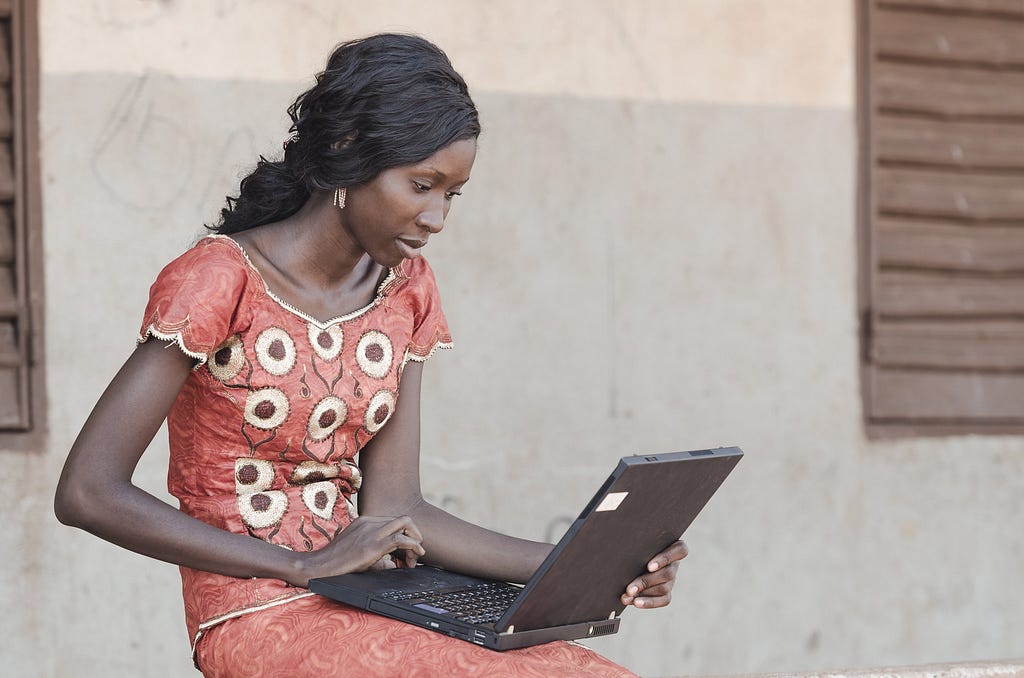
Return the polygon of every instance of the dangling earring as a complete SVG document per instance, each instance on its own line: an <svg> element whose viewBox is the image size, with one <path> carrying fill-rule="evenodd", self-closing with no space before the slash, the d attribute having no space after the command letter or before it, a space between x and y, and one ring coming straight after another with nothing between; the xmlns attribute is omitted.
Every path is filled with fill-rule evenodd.
<svg viewBox="0 0 1024 678"><path fill-rule="evenodd" d="M335 190L333 204L340 209L342 209L345 207L347 192L346 188L340 187Z"/></svg>

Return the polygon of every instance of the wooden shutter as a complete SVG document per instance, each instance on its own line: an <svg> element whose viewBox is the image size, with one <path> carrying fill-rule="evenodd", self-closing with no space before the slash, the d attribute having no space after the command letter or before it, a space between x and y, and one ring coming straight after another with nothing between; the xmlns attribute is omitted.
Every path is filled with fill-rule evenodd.
<svg viewBox="0 0 1024 678"><path fill-rule="evenodd" d="M34 4L23 0L0 0L0 431L24 432L33 430L33 406L39 402L38 376L33 361L38 352L35 343L39 338L34 331L39 315L39 289L30 289L30 284L41 277L32 267L32 255L38 251L38 208L33 206L38 200L30 192L39 188L29 179L36 168L36 159L31 156L36 144L28 138L36 132L35 72L29 77L29 69L37 70L34 54Z"/></svg>
<svg viewBox="0 0 1024 678"><path fill-rule="evenodd" d="M865 408L870 430L877 432L938 433L1024 431L1024 0L866 0L862 13L863 188L862 291Z"/></svg>

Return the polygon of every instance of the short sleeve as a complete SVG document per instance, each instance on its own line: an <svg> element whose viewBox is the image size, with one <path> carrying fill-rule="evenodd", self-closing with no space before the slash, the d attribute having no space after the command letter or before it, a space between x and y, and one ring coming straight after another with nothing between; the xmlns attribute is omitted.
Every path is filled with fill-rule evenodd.
<svg viewBox="0 0 1024 678"><path fill-rule="evenodd" d="M413 331L407 359L424 363L436 350L451 348L453 344L449 328L442 309L440 295L433 272L426 260L421 257L410 262L410 292L413 296Z"/></svg>
<svg viewBox="0 0 1024 678"><path fill-rule="evenodd" d="M205 363L209 354L231 334L231 327L247 284L248 274L233 245L222 238L209 237L202 240L191 249L167 265L160 273L150 289L149 299L137 340L140 345L151 336L176 343L183 352L198 361L196 368Z"/></svg>

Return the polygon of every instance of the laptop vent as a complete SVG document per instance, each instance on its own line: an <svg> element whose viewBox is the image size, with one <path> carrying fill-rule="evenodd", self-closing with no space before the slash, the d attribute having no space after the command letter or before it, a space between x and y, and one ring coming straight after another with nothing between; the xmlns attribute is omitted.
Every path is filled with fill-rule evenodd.
<svg viewBox="0 0 1024 678"><path fill-rule="evenodd" d="M592 625L588 633L588 637L593 637L610 634L615 632L615 622L607 622L605 623Z"/></svg>

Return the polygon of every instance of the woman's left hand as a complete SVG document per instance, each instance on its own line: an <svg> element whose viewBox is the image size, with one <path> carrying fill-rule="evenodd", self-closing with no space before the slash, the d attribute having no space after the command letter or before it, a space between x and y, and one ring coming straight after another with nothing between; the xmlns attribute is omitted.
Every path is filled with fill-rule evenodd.
<svg viewBox="0 0 1024 678"><path fill-rule="evenodd" d="M688 548L682 540L676 542L650 560L647 566L647 572L630 583L621 598L621 603L644 609L667 606L671 600L671 593L674 585L679 562L688 555Z"/></svg>

